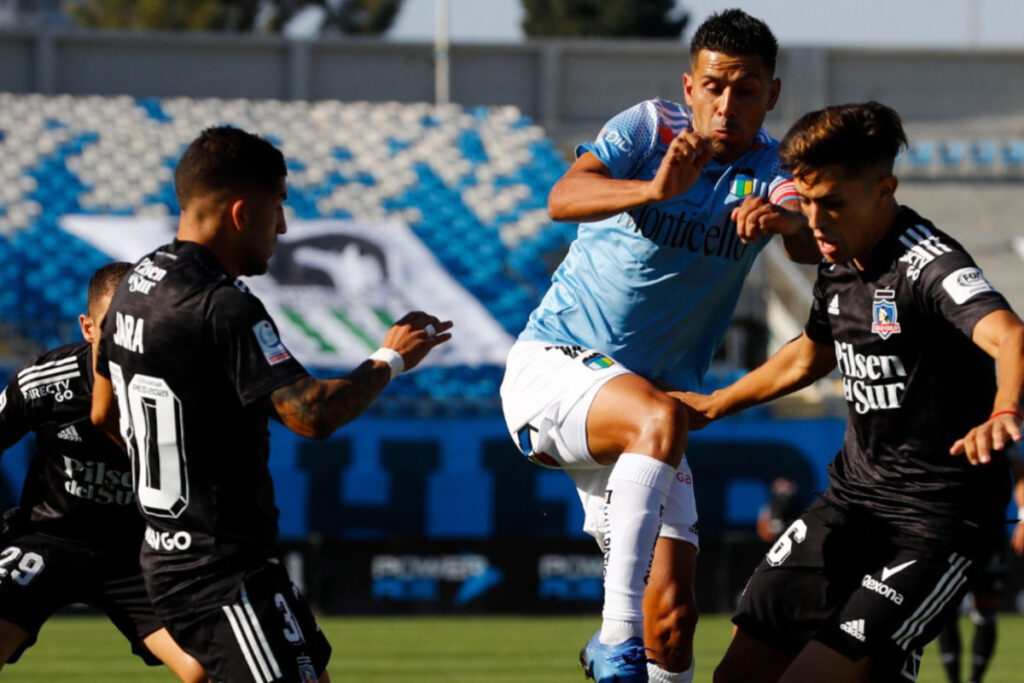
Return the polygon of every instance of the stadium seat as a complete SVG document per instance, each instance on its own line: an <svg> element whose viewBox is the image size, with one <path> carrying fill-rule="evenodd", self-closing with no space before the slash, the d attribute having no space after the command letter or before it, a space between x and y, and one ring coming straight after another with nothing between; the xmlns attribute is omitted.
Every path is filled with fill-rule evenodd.
<svg viewBox="0 0 1024 683"><path fill-rule="evenodd" d="M1013 169L1018 169L1024 166L1024 140L1005 141L1001 147L1001 154L1003 162L1009 167Z"/></svg>
<svg viewBox="0 0 1024 683"><path fill-rule="evenodd" d="M971 143L970 150L971 161L978 167L983 170L991 169L995 162L996 156L996 146L994 142L990 140L976 140Z"/></svg>
<svg viewBox="0 0 1024 683"><path fill-rule="evenodd" d="M929 140L920 140L910 145L905 156L912 170L924 170L931 166L934 158L934 144Z"/></svg>
<svg viewBox="0 0 1024 683"><path fill-rule="evenodd" d="M70 341L74 328L69 323L84 305L80 294L88 277L107 257L58 229L59 218L67 214L172 216L179 211L173 188L173 168L188 142L204 127L228 123L262 134L280 146L288 161L288 215L303 218L399 219L405 221L452 275L481 302L510 334L516 334L548 283L551 263L575 232L575 226L553 224L546 216L546 194L567 166L544 132L514 107L463 107L394 103L221 100L217 99L48 96L0 93L0 271L10 285L0 292L0 317L42 346ZM463 410L478 404L491 411L501 376L500 367L441 369L429 368L399 380L394 390L410 391L400 410L416 411L416 397L434 396ZM39 254L56 255L44 263Z"/></svg>
<svg viewBox="0 0 1024 683"><path fill-rule="evenodd" d="M966 146L961 140L949 140L942 142L939 146L939 158L944 166L960 166L964 161L966 157Z"/></svg>

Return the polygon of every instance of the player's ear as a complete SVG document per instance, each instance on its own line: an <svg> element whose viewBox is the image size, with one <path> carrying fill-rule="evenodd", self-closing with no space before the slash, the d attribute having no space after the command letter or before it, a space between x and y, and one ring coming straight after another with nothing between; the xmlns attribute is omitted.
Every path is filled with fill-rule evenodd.
<svg viewBox="0 0 1024 683"><path fill-rule="evenodd" d="M893 198L898 185L898 180L896 176L890 174L879 181L878 189L879 193L879 199L883 201L887 201Z"/></svg>
<svg viewBox="0 0 1024 683"><path fill-rule="evenodd" d="M243 230L246 224L247 214L247 209L245 199L238 198L230 203L228 209L229 219L232 227L237 231Z"/></svg>
<svg viewBox="0 0 1024 683"><path fill-rule="evenodd" d="M768 112L774 110L778 100L781 90L781 81L778 77L771 81L769 88L769 102L767 108Z"/></svg>
<svg viewBox="0 0 1024 683"><path fill-rule="evenodd" d="M80 313L78 319L83 338L87 343L94 343L97 337L98 331L97 327L91 317Z"/></svg>
<svg viewBox="0 0 1024 683"><path fill-rule="evenodd" d="M686 105L692 108L692 98L693 78L690 73L687 72L683 74L683 88Z"/></svg>

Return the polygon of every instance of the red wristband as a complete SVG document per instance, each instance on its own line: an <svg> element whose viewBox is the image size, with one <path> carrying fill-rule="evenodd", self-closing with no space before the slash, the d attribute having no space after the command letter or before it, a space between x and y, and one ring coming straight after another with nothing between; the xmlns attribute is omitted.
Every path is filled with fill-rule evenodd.
<svg viewBox="0 0 1024 683"><path fill-rule="evenodd" d="M998 416L1008 414L1013 415L1019 420L1024 420L1024 416L1015 410L1002 410L994 413L990 416L989 420L993 419Z"/></svg>

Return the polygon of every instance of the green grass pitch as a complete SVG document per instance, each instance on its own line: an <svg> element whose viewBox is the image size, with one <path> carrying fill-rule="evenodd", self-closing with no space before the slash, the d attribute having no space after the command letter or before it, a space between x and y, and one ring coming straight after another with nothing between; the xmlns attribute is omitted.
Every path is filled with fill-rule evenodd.
<svg viewBox="0 0 1024 683"><path fill-rule="evenodd" d="M576 664L576 653L599 624L595 617L453 617L325 618L320 621L335 650L329 670L334 683L571 683L584 680ZM65 683L167 683L176 679L164 668L148 668L130 654L124 640L108 621L95 617L58 617L45 624L37 644L27 652L19 663L3 668L4 681L61 681ZM985 679L988 683L1019 683L1024 677L1024 616L1003 615L1000 621L999 642L990 672ZM730 624L724 615L702 616L695 645L698 664L697 683L710 683L713 668L726 648L730 635ZM932 645L927 651L920 682L924 683L946 683ZM965 619L962 625L963 640L969 643L972 626Z"/></svg>

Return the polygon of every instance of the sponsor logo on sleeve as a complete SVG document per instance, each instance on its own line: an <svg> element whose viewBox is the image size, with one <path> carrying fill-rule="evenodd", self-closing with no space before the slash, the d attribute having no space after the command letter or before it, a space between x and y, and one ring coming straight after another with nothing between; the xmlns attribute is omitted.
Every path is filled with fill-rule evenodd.
<svg viewBox="0 0 1024 683"><path fill-rule="evenodd" d="M74 356L25 368L18 375L19 386L25 401L39 400L51 395L57 403L71 399L74 395L71 385L71 381L81 376L77 360Z"/></svg>
<svg viewBox="0 0 1024 683"><path fill-rule="evenodd" d="M630 152L631 146L625 137L615 129L603 128L599 134L598 140L602 141L624 153Z"/></svg>
<svg viewBox="0 0 1024 683"><path fill-rule="evenodd" d="M263 320L252 327L253 331L262 352L265 358L270 365L275 365L288 359L291 358L291 354L282 343L273 327L269 321Z"/></svg>
<svg viewBox="0 0 1024 683"><path fill-rule="evenodd" d="M965 267L951 273L944 278L942 282L943 287L957 305L963 304L975 295L984 292L995 291L991 284L986 280L981 270L975 267Z"/></svg>
<svg viewBox="0 0 1024 683"><path fill-rule="evenodd" d="M593 370L601 370L610 367L614 365L614 361L603 354L595 353L584 358L582 361L586 366Z"/></svg>

